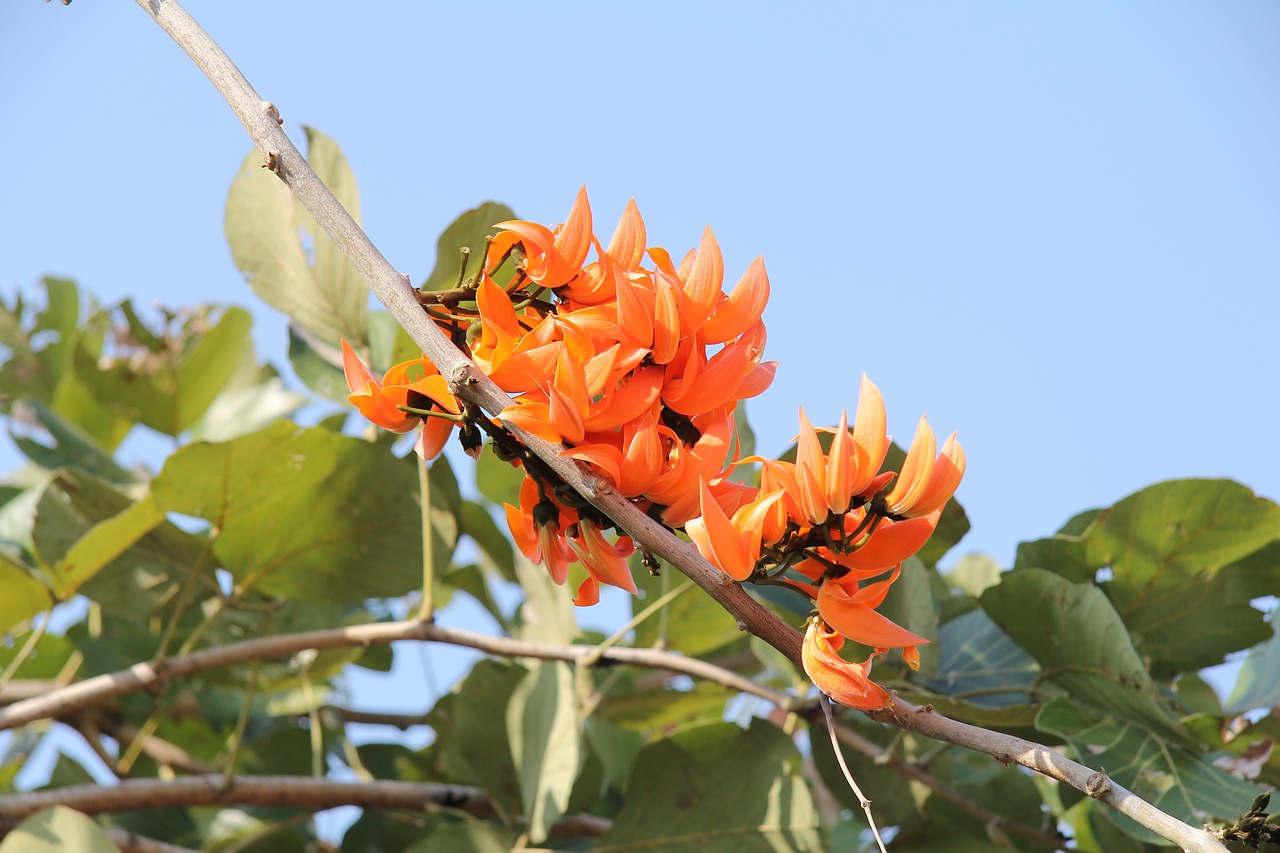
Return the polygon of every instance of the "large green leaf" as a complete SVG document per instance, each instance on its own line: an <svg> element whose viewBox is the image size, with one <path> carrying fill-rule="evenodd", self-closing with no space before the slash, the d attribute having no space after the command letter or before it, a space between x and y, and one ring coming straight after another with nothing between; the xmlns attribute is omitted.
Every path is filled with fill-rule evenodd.
<svg viewBox="0 0 1280 853"><path fill-rule="evenodd" d="M514 763L519 777L525 818L531 843L540 843L546 839L551 827L566 813L570 795L584 758L579 704L575 695L573 670L563 661L529 661L529 672L513 691L506 712L506 726Z"/></svg>
<svg viewBox="0 0 1280 853"><path fill-rule="evenodd" d="M1045 678L1082 701L1143 726L1160 737L1195 747L1196 741L1157 700L1151 678L1133 646L1128 632L1106 596L1092 584L1074 584L1057 575L1037 568L1005 573L1001 583L983 593L982 608L1039 662Z"/></svg>
<svg viewBox="0 0 1280 853"><path fill-rule="evenodd" d="M413 463L392 457L384 448L324 430L279 422L256 433L219 444L195 443L175 453L152 485L157 503L168 510L211 520L218 533L213 553L242 588L254 587L266 594L307 601L341 603L406 594L420 584L422 552L417 477ZM451 558L457 535L437 527L436 558L439 577Z"/></svg>
<svg viewBox="0 0 1280 853"><path fill-rule="evenodd" d="M627 785L627 799L611 830L601 840L596 853L626 850L701 853L709 851L777 853L826 850L818 816L806 783L798 774L799 757L793 742L775 726L755 718L746 732L727 722L687 730L650 746L638 755Z"/></svg>
<svg viewBox="0 0 1280 853"><path fill-rule="evenodd" d="M940 657L935 674L924 682L929 688L957 699L963 699L978 705L993 707L1027 704L1040 673L1040 668L1030 656L992 621L984 610L974 610L944 624L939 631L938 642Z"/></svg>
<svg viewBox="0 0 1280 853"><path fill-rule="evenodd" d="M320 232L311 216L298 204L291 191L275 174L262 167L262 155L255 151L247 156L233 181L227 200L225 228L233 259L255 293L325 343L335 346L344 337L359 349L366 345L368 289L331 240ZM308 128L310 161L356 221L361 221L357 193L351 171L334 142Z"/></svg>
<svg viewBox="0 0 1280 853"><path fill-rule="evenodd" d="M64 806L54 806L38 812L24 820L0 842L0 853L66 853L71 850L80 853L120 853L120 849L88 816Z"/></svg>
<svg viewBox="0 0 1280 853"><path fill-rule="evenodd" d="M458 280L461 267L461 249L466 248L471 251L466 276L473 277L484 261L487 237L497 233L496 223L516 219L513 211L505 205L493 202L486 202L473 209L466 211L447 227L438 240L434 270L421 287L425 292L452 288Z"/></svg>
<svg viewBox="0 0 1280 853"><path fill-rule="evenodd" d="M1226 582L1216 579L1221 569L1249 556L1280 537L1280 506L1239 484L1228 480L1179 480L1157 484L1134 494L1101 513L1083 535L1089 563L1110 566L1114 575L1104 588L1128 627L1144 641L1141 647L1159 673L1196 668L1220 661L1224 654L1251 646L1266 636L1261 617L1247 607L1247 595L1236 596L1227 612L1220 610L1227 592ZM1218 623L1209 633L1189 625ZM1198 634L1191 645L1188 634Z"/></svg>
<svg viewBox="0 0 1280 853"><path fill-rule="evenodd" d="M1248 809L1250 801L1261 792L1260 788L1233 776L1153 734L1139 725L1110 717L1069 698L1054 699L1042 709L1037 719L1037 728L1059 734L1074 746L1081 761L1105 772L1116 782L1156 807L1194 826L1200 826L1208 816L1229 820ZM1154 843L1161 839L1110 809L1108 817L1133 837Z"/></svg>

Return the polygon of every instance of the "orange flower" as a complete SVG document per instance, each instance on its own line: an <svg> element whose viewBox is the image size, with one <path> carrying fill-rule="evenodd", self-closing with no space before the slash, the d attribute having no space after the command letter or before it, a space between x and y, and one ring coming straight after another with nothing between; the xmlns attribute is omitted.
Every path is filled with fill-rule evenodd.
<svg viewBox="0 0 1280 853"><path fill-rule="evenodd" d="M589 520L581 520L577 526L579 535L568 539L568 543L588 572L588 576L580 586L574 603L580 607L596 603L599 599L599 584L603 583L619 587L635 595L638 590L626 559L635 551L634 545L629 537L621 536L612 544L605 539L601 530Z"/></svg>
<svg viewBox="0 0 1280 853"><path fill-rule="evenodd" d="M876 710L888 707L892 702L891 696L880 686L869 680L872 657L860 664L847 662L837 654L846 639L828 626L820 616L810 618L802 648L802 661L806 673L819 690L843 706L863 710Z"/></svg>
<svg viewBox="0 0 1280 853"><path fill-rule="evenodd" d="M818 590L817 607L824 620L841 634L857 642L877 648L897 648L919 645L930 641L899 626L875 610L884 600L892 583L897 579L901 568L895 567L890 578L860 587L858 578L852 574L836 579L827 578Z"/></svg>
<svg viewBox="0 0 1280 853"><path fill-rule="evenodd" d="M436 409L452 415L460 414L460 404L449 391L447 382L427 359L423 358L403 362L391 368L381 381L377 380L344 339L342 343L344 372L350 392L348 399L370 422L390 431L400 433L409 432L420 424L424 427L414 450L425 459L432 459L440 453L456 423L446 418L423 416L404 411L401 407L425 411Z"/></svg>
<svg viewBox="0 0 1280 853"><path fill-rule="evenodd" d="M766 518L770 516L778 505L782 493L763 495L737 509L731 519L716 501L703 477L700 482L700 498L701 516L687 522L684 529L703 556L735 580L742 581L750 577L760 556L762 536Z"/></svg>
<svg viewBox="0 0 1280 853"><path fill-rule="evenodd" d="M894 515L909 517L926 516L943 508L954 493L963 476L966 462L963 450L953 433L949 436L936 460L934 456L936 445L936 438L926 419L922 417L898 479L885 501L887 512Z"/></svg>
<svg viewBox="0 0 1280 853"><path fill-rule="evenodd" d="M581 269L592 244L592 223L591 210L584 186L578 194L567 220L555 232L539 224L518 220L502 222L496 226L502 230L490 244L487 260L489 268L517 244L523 245L525 255L521 268L528 277L538 284L548 288L556 288L568 283L581 274Z"/></svg>
<svg viewBox="0 0 1280 853"><path fill-rule="evenodd" d="M544 564L555 584L563 585L567 577L570 564L576 561L576 556L563 537L563 528L577 521L576 514L570 514L549 502L541 500L535 481L526 475L522 483L520 494L521 507L517 508L509 504L504 504L504 510L513 539L524 555L535 564Z"/></svg>

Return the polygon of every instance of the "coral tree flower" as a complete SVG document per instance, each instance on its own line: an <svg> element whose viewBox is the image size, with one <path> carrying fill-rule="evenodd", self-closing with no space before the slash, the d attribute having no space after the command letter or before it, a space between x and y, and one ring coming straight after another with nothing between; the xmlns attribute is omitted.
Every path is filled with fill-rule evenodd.
<svg viewBox="0 0 1280 853"><path fill-rule="evenodd" d="M802 647L802 661L806 673L819 690L844 706L861 710L879 710L887 707L893 702L888 692L868 679L871 668L872 657L860 664L848 662L838 655L845 638L826 624L821 617L810 617Z"/></svg>
<svg viewBox="0 0 1280 853"><path fill-rule="evenodd" d="M344 374L350 391L348 399L369 421L392 432L405 433L422 424L423 430L414 448L423 459L431 459L439 454L456 424L453 420L416 414L404 410L430 411L434 409L450 415L459 415L460 405L448 388L448 384L431 362L425 358L415 359L398 364L388 370L381 381L375 378L344 338L342 345Z"/></svg>
<svg viewBox="0 0 1280 853"><path fill-rule="evenodd" d="M906 517L926 516L944 506L954 493L963 476L966 463L964 452L953 432L945 442L942 451L935 460L936 437L923 416L900 474L892 490L885 499L887 512Z"/></svg>

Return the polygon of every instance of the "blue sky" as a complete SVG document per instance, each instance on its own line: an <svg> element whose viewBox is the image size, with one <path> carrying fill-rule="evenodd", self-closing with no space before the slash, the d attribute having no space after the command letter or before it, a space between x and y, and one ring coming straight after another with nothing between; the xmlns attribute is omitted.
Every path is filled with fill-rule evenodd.
<svg viewBox="0 0 1280 853"><path fill-rule="evenodd" d="M1160 478L1233 477L1269 497L1280 497L1276 327L1280 313L1280 5L1262 2L1009 4L513 3L230 3L192 0L187 7L236 60L262 96L276 102L296 139L300 122L318 127L342 145L360 182L366 229L388 258L418 282L431 270L436 236L459 212L489 198L508 203L525 219L558 222L585 183L603 234L634 195L656 244L682 254L711 223L724 249L730 283L761 253L773 282L767 355L782 362L774 388L748 406L764 452L780 452L796 430L796 407L829 424L855 402L858 375L865 370L885 393L892 433L908 440L922 411L942 434L958 429L970 460L960 494L975 527L963 546L1011 562L1016 541L1049 534L1078 510L1110 503ZM132 295L140 304L224 300L252 307L261 354L284 365L284 320L257 302L232 264L221 229L226 189L251 144L230 112L177 47L134 4L22 0L0 8L0 171L0 288L7 295L49 273L73 276L106 302Z"/></svg>

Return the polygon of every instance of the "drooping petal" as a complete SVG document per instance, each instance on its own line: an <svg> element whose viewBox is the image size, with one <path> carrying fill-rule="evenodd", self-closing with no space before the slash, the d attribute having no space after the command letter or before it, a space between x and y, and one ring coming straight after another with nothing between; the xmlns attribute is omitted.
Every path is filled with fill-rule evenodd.
<svg viewBox="0 0 1280 853"><path fill-rule="evenodd" d="M871 667L871 657L861 664L850 663L839 656L838 651L845 640L836 632L831 630L816 617L809 622L802 647L802 661L806 673L819 690L841 705L862 710L878 710L889 706L893 700L887 692L868 678Z"/></svg>
<svg viewBox="0 0 1280 853"><path fill-rule="evenodd" d="M828 624L846 637L869 646L894 648L927 643L927 639L919 636L899 626L873 609L874 605L857 603L857 591L851 592L849 586L857 590L856 581L848 584L828 579L820 588L817 600L818 610Z"/></svg>

